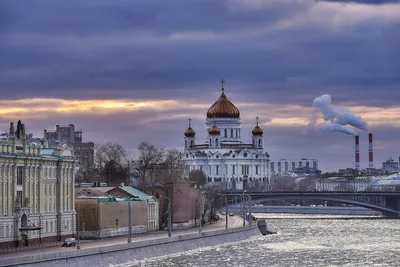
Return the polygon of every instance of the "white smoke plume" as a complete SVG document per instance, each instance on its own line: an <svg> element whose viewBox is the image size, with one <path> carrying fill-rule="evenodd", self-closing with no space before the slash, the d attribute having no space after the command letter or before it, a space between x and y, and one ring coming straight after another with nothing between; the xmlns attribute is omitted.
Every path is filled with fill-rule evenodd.
<svg viewBox="0 0 400 267"><path fill-rule="evenodd" d="M332 100L330 95L325 94L321 96L314 99L313 103L314 109L321 111L324 119L325 123L317 124L316 122L317 118L316 113L313 114L313 118L310 124L319 128L323 131L335 131L340 132L351 135L356 135L354 128L366 131L368 130L368 126L366 122L361 117L356 115L346 108L342 107L336 107L332 105Z"/></svg>

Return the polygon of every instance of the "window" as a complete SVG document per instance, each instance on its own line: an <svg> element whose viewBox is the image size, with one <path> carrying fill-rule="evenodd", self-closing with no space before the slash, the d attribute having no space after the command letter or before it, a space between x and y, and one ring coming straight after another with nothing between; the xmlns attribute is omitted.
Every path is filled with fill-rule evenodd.
<svg viewBox="0 0 400 267"><path fill-rule="evenodd" d="M216 139L215 144L216 142L216 146L218 146L218 139Z"/></svg>
<svg viewBox="0 0 400 267"><path fill-rule="evenodd" d="M227 129L224 129L224 136L226 139L227 135Z"/></svg>
<svg viewBox="0 0 400 267"><path fill-rule="evenodd" d="M216 175L219 175L219 165L217 165L216 168Z"/></svg>
<svg viewBox="0 0 400 267"><path fill-rule="evenodd" d="M22 185L23 170L22 168L24 167L17 167L17 185Z"/></svg>
<svg viewBox="0 0 400 267"><path fill-rule="evenodd" d="M235 167L237 167L233 165L232 168L232 174L235 175Z"/></svg>
<svg viewBox="0 0 400 267"><path fill-rule="evenodd" d="M47 185L44 185L44 195L47 195Z"/></svg>
<svg viewBox="0 0 400 267"><path fill-rule="evenodd" d="M231 138L233 138L233 129L231 129Z"/></svg>
<svg viewBox="0 0 400 267"><path fill-rule="evenodd" d="M258 165L254 166L256 167L256 175L260 174L259 173L259 166Z"/></svg>
<svg viewBox="0 0 400 267"><path fill-rule="evenodd" d="M260 148L262 146L262 142L260 138L259 140L258 145Z"/></svg>
<svg viewBox="0 0 400 267"><path fill-rule="evenodd" d="M249 173L249 165L243 165L241 166L242 168L242 174L244 175L248 175Z"/></svg>

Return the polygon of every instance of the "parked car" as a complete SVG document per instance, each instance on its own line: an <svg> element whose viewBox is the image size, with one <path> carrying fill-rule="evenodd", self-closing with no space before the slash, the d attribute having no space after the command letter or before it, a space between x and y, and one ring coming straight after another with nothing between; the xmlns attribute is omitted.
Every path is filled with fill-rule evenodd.
<svg viewBox="0 0 400 267"><path fill-rule="evenodd" d="M62 247L67 247L76 246L76 242L75 238L66 238L62 244Z"/></svg>
<svg viewBox="0 0 400 267"><path fill-rule="evenodd" d="M234 213L230 212L232 213L229 213L229 216L234 216Z"/></svg>

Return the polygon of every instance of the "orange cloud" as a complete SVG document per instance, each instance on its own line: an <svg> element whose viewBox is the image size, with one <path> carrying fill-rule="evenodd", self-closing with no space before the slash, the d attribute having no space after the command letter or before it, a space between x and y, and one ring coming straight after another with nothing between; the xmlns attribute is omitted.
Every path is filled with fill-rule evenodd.
<svg viewBox="0 0 400 267"><path fill-rule="evenodd" d="M138 101L130 99L110 100L70 100L50 98L34 98L35 99L0 100L0 116L7 119L24 118L25 120L33 117L37 119L42 117L43 119L63 114L69 114L71 115L85 113L91 116L100 116L106 114L114 114L132 112L138 113L149 110L154 111L157 115L145 121L182 120L189 117L193 118L204 119L206 111L212 103L191 103L183 101L173 100L142 100ZM241 112L241 117L244 124L251 125L255 122L255 117L260 116L260 125L269 126L306 126L310 121L313 111L313 107L306 107L298 105L282 104L256 103L243 103L239 102L235 103ZM361 106L354 106L349 109L367 121L370 126L387 124L400 128L400 107L392 107L384 108Z"/></svg>

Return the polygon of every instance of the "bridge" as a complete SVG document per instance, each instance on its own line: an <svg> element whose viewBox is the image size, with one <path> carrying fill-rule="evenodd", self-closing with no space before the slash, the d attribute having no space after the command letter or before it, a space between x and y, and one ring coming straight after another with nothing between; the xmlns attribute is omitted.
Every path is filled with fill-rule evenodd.
<svg viewBox="0 0 400 267"><path fill-rule="evenodd" d="M400 218L400 192L365 191L359 192L348 192L344 191L336 192L329 191L325 192L316 192L306 191L302 192L298 191L285 191L277 192L279 191L267 192L238 192L228 191L220 194L226 195L227 199L233 199L238 196L244 194L251 197L252 204L260 203L275 200L317 200L334 202L338 203L349 204L354 206L358 206L382 212L385 216L389 217Z"/></svg>

